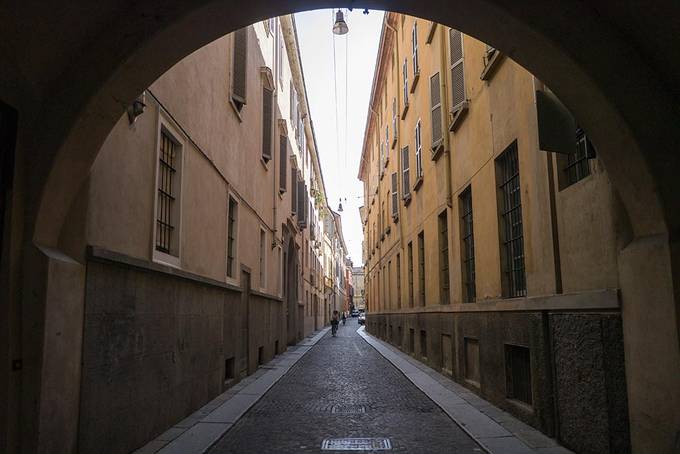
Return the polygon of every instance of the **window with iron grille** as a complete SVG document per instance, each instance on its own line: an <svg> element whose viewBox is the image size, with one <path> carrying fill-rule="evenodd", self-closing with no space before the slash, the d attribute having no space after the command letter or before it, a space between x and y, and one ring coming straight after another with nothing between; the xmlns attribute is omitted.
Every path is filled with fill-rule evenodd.
<svg viewBox="0 0 680 454"><path fill-rule="evenodd" d="M441 148L443 138L442 135L442 118L441 105L440 82L440 76L437 71L430 79L431 108L432 138L431 148L433 157L435 157Z"/></svg>
<svg viewBox="0 0 680 454"><path fill-rule="evenodd" d="M231 98L239 113L246 103L247 60L248 34L248 26L233 32L233 39L232 74L232 87Z"/></svg>
<svg viewBox="0 0 680 454"><path fill-rule="evenodd" d="M414 261L413 252L413 247L412 242L409 242L407 247L408 255L408 266L407 264L408 270L408 295L409 307L414 307L414 270L413 259Z"/></svg>
<svg viewBox="0 0 680 454"><path fill-rule="evenodd" d="M406 146L402 148L402 172L403 182L402 190L404 200L410 196L410 187L409 174L410 170L409 165L409 148L410 147Z"/></svg>
<svg viewBox="0 0 680 454"><path fill-rule="evenodd" d="M262 157L266 163L271 160L272 154L271 150L272 148L273 124L273 91L267 87L263 87L262 96Z"/></svg>
<svg viewBox="0 0 680 454"><path fill-rule="evenodd" d="M238 216L238 205L235 199L230 196L228 206L227 244L227 277L235 277L235 260L237 248L236 240Z"/></svg>
<svg viewBox="0 0 680 454"><path fill-rule="evenodd" d="M160 135L160 144L157 183L157 205L155 249L163 253L178 256L178 234L177 229L178 215L177 198L179 190L178 169L180 162L180 145L163 129Z"/></svg>
<svg viewBox="0 0 680 454"><path fill-rule="evenodd" d="M461 234L462 252L463 289L464 293L463 298L464 302L469 303L474 302L476 298L475 271L474 234L473 229L473 216L471 186L467 186L469 187L460 195L459 202L461 221Z"/></svg>
<svg viewBox="0 0 680 454"><path fill-rule="evenodd" d="M450 280L449 273L449 251L447 210L445 209L438 215L440 263L439 267L440 271L440 296L441 304L449 304L450 300L449 295Z"/></svg>
<svg viewBox="0 0 680 454"><path fill-rule="evenodd" d="M531 373L530 349L526 347L506 344L505 349L506 373L506 392L508 398L518 400L532 406Z"/></svg>
<svg viewBox="0 0 680 454"><path fill-rule="evenodd" d="M259 259L259 282L262 289L266 288L266 234L265 230L261 228L260 230Z"/></svg>
<svg viewBox="0 0 680 454"><path fill-rule="evenodd" d="M499 182L500 208L500 217L504 274L503 284L505 297L511 297L525 296L527 294L525 272L522 214L521 203L521 195L517 144L515 140L497 159L497 177Z"/></svg>
<svg viewBox="0 0 680 454"><path fill-rule="evenodd" d="M414 75L419 73L418 49L417 23L415 20L412 31L412 51L413 71Z"/></svg>
<svg viewBox="0 0 680 454"><path fill-rule="evenodd" d="M291 214L296 216L298 208L298 186L299 172L296 168L291 168Z"/></svg>
<svg viewBox="0 0 680 454"><path fill-rule="evenodd" d="M423 177L422 149L421 134L421 122L422 121L418 120L415 130L415 144L416 148L415 152L416 164L416 180L417 180Z"/></svg>
<svg viewBox="0 0 680 454"><path fill-rule="evenodd" d="M418 258L419 270L418 268L419 276L419 303L422 307L426 305L426 293L425 284L426 280L425 273L425 256L424 237L424 233L422 230L418 235Z"/></svg>
<svg viewBox="0 0 680 454"><path fill-rule="evenodd" d="M591 174L589 159L594 158L595 154L594 147L581 128L578 128L576 132L576 153L566 155L565 165L563 169L566 182L565 187L573 184Z"/></svg>
<svg viewBox="0 0 680 454"><path fill-rule="evenodd" d="M392 189L391 193L392 213L392 217L395 222L398 220L398 177L396 171L391 176L391 181Z"/></svg>
<svg viewBox="0 0 680 454"><path fill-rule="evenodd" d="M396 290L397 308L401 308L401 269L400 254L396 254L396 284L397 288ZM400 340L401 338L401 332L400 334Z"/></svg>

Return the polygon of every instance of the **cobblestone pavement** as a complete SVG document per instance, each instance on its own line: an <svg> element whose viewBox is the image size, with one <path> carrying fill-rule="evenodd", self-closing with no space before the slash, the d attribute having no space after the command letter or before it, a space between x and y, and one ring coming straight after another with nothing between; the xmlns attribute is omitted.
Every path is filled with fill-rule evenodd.
<svg viewBox="0 0 680 454"><path fill-rule="evenodd" d="M485 452L428 398L356 333L358 327L356 319L350 319L345 327L341 325L337 337L327 335L314 347L258 402L238 421L212 449L210 453L320 453L324 438L390 438L393 453L480 453Z"/></svg>

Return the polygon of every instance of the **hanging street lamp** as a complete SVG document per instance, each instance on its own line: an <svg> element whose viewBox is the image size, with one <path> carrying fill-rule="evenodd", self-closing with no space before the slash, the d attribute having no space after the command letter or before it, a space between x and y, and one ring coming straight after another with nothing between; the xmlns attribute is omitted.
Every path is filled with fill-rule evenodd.
<svg viewBox="0 0 680 454"><path fill-rule="evenodd" d="M332 30L334 35L344 35L348 33L348 27L346 21L345 23L343 12L339 9L336 14L336 20Z"/></svg>

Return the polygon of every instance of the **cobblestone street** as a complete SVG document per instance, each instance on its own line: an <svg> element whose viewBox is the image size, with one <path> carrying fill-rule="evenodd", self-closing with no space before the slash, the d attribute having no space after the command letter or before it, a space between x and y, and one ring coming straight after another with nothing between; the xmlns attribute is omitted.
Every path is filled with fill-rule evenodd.
<svg viewBox="0 0 680 454"><path fill-rule="evenodd" d="M428 453L470 453L484 451L438 407L356 333L358 327L356 319L349 319L346 326L341 325L336 338L328 334L314 347L258 402L225 435L212 449L210 453L303 453L320 452L324 439L337 438L389 438L393 452Z"/></svg>

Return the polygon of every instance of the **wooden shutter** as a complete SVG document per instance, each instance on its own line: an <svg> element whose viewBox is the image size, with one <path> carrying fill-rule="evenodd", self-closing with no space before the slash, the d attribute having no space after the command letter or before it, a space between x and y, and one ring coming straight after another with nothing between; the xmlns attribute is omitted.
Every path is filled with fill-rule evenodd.
<svg viewBox="0 0 680 454"><path fill-rule="evenodd" d="M432 137L432 149L434 150L442 142L442 117L441 106L440 83L440 73L435 73L430 79L431 109Z"/></svg>
<svg viewBox="0 0 680 454"><path fill-rule="evenodd" d="M404 107L408 106L408 63L406 59L405 58L403 65L403 89Z"/></svg>
<svg viewBox="0 0 680 454"><path fill-rule="evenodd" d="M233 46L232 89L232 98L238 103L242 105L246 103L246 90L247 68L247 41L248 27L234 31Z"/></svg>
<svg viewBox="0 0 680 454"><path fill-rule="evenodd" d="M398 199L397 174L395 171L391 176L392 191L391 196L392 194L392 217L395 218L398 216Z"/></svg>
<svg viewBox="0 0 680 454"><path fill-rule="evenodd" d="M304 226L306 221L305 216L306 212L305 201L305 185L303 181L300 174L300 178L297 183L297 190L298 224L300 227ZM298 171L299 174L301 173Z"/></svg>
<svg viewBox="0 0 680 454"><path fill-rule="evenodd" d="M402 161L403 183L403 196L405 197L410 194L410 176L409 153L409 148L410 147L406 146L402 148Z"/></svg>
<svg viewBox="0 0 680 454"><path fill-rule="evenodd" d="M293 215L297 214L297 210L298 194L297 196L298 188L298 173L300 172L293 168L291 168L291 212Z"/></svg>
<svg viewBox="0 0 680 454"><path fill-rule="evenodd" d="M263 111L262 118L263 123L262 126L262 158L267 162L271 160L272 154L271 150L272 148L273 122L273 91L263 86L263 94L262 107Z"/></svg>
<svg viewBox="0 0 680 454"><path fill-rule="evenodd" d="M418 51L417 30L417 22L414 21L412 32L412 51L413 67L413 71L414 75L419 73Z"/></svg>
<svg viewBox="0 0 680 454"><path fill-rule="evenodd" d="M394 97L393 100L392 108L393 114L392 126L393 130L393 138L392 147L394 147L397 141L397 105L396 97Z"/></svg>
<svg viewBox="0 0 680 454"><path fill-rule="evenodd" d="M279 146L280 150L280 180L279 178L280 186L280 193L286 192L287 188L287 170L288 160L287 137L280 134L280 142Z"/></svg>
<svg viewBox="0 0 680 454"><path fill-rule="evenodd" d="M464 69L463 56L462 35L460 31L449 29L450 61L451 80L452 100L452 112L458 109L466 99L465 92Z"/></svg>

